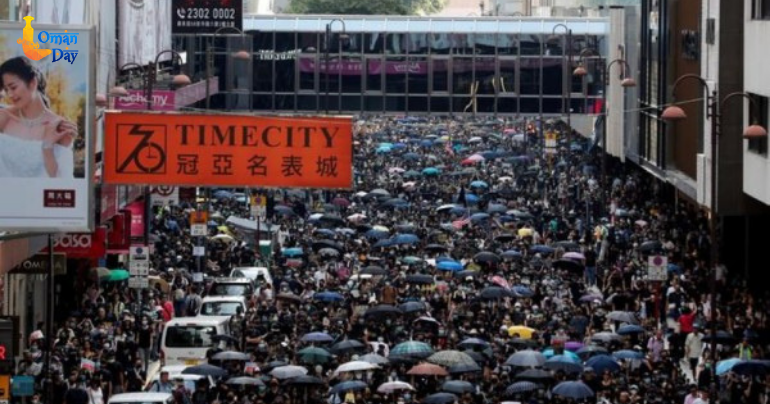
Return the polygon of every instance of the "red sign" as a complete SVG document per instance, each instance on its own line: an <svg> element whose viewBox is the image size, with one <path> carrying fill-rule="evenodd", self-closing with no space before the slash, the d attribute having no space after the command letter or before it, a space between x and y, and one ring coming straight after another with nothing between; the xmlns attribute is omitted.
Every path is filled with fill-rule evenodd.
<svg viewBox="0 0 770 404"><path fill-rule="evenodd" d="M107 230L103 227L99 227L92 233L67 233L55 239L54 244L54 252L66 254L67 258L96 258L103 257L106 253L106 238Z"/></svg>
<svg viewBox="0 0 770 404"><path fill-rule="evenodd" d="M131 217L130 234L132 238L140 238L144 237L145 221L144 215L145 211L144 201L139 201L129 204L125 209L131 212Z"/></svg>
<svg viewBox="0 0 770 404"><path fill-rule="evenodd" d="M127 250L130 246L131 236L130 232L131 224L131 212L124 210L110 220L110 229L107 236L108 244L110 250Z"/></svg>

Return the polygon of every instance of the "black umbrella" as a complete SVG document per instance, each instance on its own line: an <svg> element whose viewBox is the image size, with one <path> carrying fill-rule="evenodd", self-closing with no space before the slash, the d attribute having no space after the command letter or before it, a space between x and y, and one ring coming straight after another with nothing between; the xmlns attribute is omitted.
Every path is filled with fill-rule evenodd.
<svg viewBox="0 0 770 404"><path fill-rule="evenodd" d="M726 331L718 330L716 333L716 343L724 345L728 345L736 342L737 339L731 334ZM714 338L713 338L711 333L709 331L702 339L703 343L708 343L712 342Z"/></svg>
<svg viewBox="0 0 770 404"><path fill-rule="evenodd" d="M517 373L515 377L516 379L523 380L537 381L552 380L553 376L551 372L541 369L527 369L527 370Z"/></svg>
<svg viewBox="0 0 770 404"><path fill-rule="evenodd" d="M264 382L258 378L248 377L237 377L228 379L225 383L229 385L244 385L261 386L265 386Z"/></svg>
<svg viewBox="0 0 770 404"><path fill-rule="evenodd" d="M528 381L520 381L510 385L506 388L505 395L510 396L515 394L519 394L538 390L538 389L542 388L542 385Z"/></svg>
<svg viewBox="0 0 770 404"><path fill-rule="evenodd" d="M250 361L250 356L244 353L235 351L223 351L225 352L220 352L214 355L211 359L223 361L221 360Z"/></svg>
<svg viewBox="0 0 770 404"><path fill-rule="evenodd" d="M511 296L511 293L507 289L497 286L491 286L483 289L480 294L481 298L488 300L500 299Z"/></svg>
<svg viewBox="0 0 770 404"><path fill-rule="evenodd" d="M553 244L554 247L560 247L567 251L579 251L580 247L578 243L571 241L559 241L554 243Z"/></svg>
<svg viewBox="0 0 770 404"><path fill-rule="evenodd" d="M417 274L412 275L408 275L405 279L407 283L416 284L427 285L431 285L435 283L433 276L429 275Z"/></svg>
<svg viewBox="0 0 770 404"><path fill-rule="evenodd" d="M475 391L475 386L471 383L467 381L457 380L451 380L443 383L441 389L446 392L458 394L470 393Z"/></svg>
<svg viewBox="0 0 770 404"><path fill-rule="evenodd" d="M560 259L552 263L553 268L557 269L561 269L575 272L579 272L584 270L584 266L577 262L572 260Z"/></svg>
<svg viewBox="0 0 770 404"><path fill-rule="evenodd" d="M378 275L384 275L389 274L387 270L379 266L370 266L363 268L360 272L361 274Z"/></svg>
<svg viewBox="0 0 770 404"><path fill-rule="evenodd" d="M481 372L482 369L479 365L467 363L468 364L461 364L452 366L447 369L450 374L455 374L472 373Z"/></svg>
<svg viewBox="0 0 770 404"><path fill-rule="evenodd" d="M364 315L367 317L381 316L388 315L398 315L403 314L401 310L396 307L391 305L387 305L383 304L367 309Z"/></svg>
<svg viewBox="0 0 770 404"><path fill-rule="evenodd" d="M226 370L220 367L208 364L200 364L202 365L193 366L185 368L181 373L186 374L203 376L216 377L225 377L228 373Z"/></svg>
<svg viewBox="0 0 770 404"><path fill-rule="evenodd" d="M314 251L318 251L322 249L328 248L343 252L345 251L345 248L341 245L331 240L319 240L312 243L312 248Z"/></svg>
<svg viewBox="0 0 770 404"><path fill-rule="evenodd" d="M508 242L516 239L517 237L516 235L508 233L504 234L502 234L495 237L496 242L497 241L504 242Z"/></svg>
<svg viewBox="0 0 770 404"><path fill-rule="evenodd" d="M438 393L427 396L423 401L424 404L450 404L455 402L459 399L456 395L449 393Z"/></svg>
<svg viewBox="0 0 770 404"><path fill-rule="evenodd" d="M416 313L426 311L426 307L424 303L420 301L410 301L399 305L399 309L405 313Z"/></svg>
<svg viewBox="0 0 770 404"><path fill-rule="evenodd" d="M474 256L474 260L479 263L497 263L501 261L501 258L497 254L487 251L482 251Z"/></svg>
<svg viewBox="0 0 770 404"><path fill-rule="evenodd" d="M359 341L354 339L347 339L335 344L331 347L331 351L337 353L341 353L345 352L358 350L366 347L366 345Z"/></svg>
<svg viewBox="0 0 770 404"><path fill-rule="evenodd" d="M301 376L287 380L285 383L289 385L301 385L305 386L316 385L324 385L325 383L323 380L317 377L313 376L303 375L305 376Z"/></svg>
<svg viewBox="0 0 770 404"><path fill-rule="evenodd" d="M425 251L434 252L444 252L448 251L448 247L443 245L437 244L428 244L424 249Z"/></svg>

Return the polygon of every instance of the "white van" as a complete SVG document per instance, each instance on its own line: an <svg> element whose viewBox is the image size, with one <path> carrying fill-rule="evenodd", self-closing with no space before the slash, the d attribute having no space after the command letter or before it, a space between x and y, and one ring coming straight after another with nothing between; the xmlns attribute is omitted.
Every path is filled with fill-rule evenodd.
<svg viewBox="0 0 770 404"><path fill-rule="evenodd" d="M134 392L130 393L116 394L109 398L108 404L174 404L173 394L169 393L145 392Z"/></svg>
<svg viewBox="0 0 770 404"><path fill-rule="evenodd" d="M166 323L161 340L161 365L179 365L194 366L207 362L206 354L208 350L218 346L213 339L214 335L229 334L229 317L205 316L207 317L185 317L175 318Z"/></svg>
<svg viewBox="0 0 770 404"><path fill-rule="evenodd" d="M206 317L213 316L232 316L236 314L239 306L241 309L241 313L245 314L247 310L247 302L245 296L208 296L203 298L200 308L197 315L198 317L202 316Z"/></svg>

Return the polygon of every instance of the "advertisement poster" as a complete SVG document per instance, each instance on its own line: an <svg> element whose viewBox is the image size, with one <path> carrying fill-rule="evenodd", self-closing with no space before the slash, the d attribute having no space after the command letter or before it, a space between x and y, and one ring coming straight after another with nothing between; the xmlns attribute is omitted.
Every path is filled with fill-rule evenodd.
<svg viewBox="0 0 770 404"><path fill-rule="evenodd" d="M80 26L37 25L32 16L27 16L22 23L0 23L0 78L4 90L0 96L0 188L6 190L0 208L0 230L47 232L90 232L93 226L92 193L93 169L94 75L89 73L95 71L93 55L94 39L91 29Z"/></svg>
<svg viewBox="0 0 770 404"><path fill-rule="evenodd" d="M225 186L348 189L352 186L352 119L347 117L263 117L216 114L131 112L105 112L104 162L103 177L106 184L141 184L176 186Z"/></svg>
<svg viewBox="0 0 770 404"><path fill-rule="evenodd" d="M169 26L171 5L169 0L118 0L118 50L118 66L122 66L128 63L136 63L142 65L154 62L158 53L171 48L171 27ZM166 53L160 56L160 61L166 61L170 59L170 53Z"/></svg>
<svg viewBox="0 0 770 404"><path fill-rule="evenodd" d="M214 34L219 28L232 27L242 31L243 19L243 1L239 0L172 0L171 14L172 34ZM237 32L234 30L226 31L222 32Z"/></svg>
<svg viewBox="0 0 770 404"><path fill-rule="evenodd" d="M142 238L144 237L145 223L144 219L145 207L145 203L142 201L138 201L130 204L125 208L131 213L131 218L130 233L132 239Z"/></svg>

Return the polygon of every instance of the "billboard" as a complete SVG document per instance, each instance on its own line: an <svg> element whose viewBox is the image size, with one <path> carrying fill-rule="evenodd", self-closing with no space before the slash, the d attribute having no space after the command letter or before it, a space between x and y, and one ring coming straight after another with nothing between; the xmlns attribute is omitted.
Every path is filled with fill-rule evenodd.
<svg viewBox="0 0 770 404"><path fill-rule="evenodd" d="M122 66L128 63L135 63L142 65L154 62L158 53L171 48L171 30L169 25L171 5L170 0L118 0L118 50L118 67ZM171 54L167 52L161 56L160 61L170 60Z"/></svg>
<svg viewBox="0 0 770 404"><path fill-rule="evenodd" d="M225 27L232 27L242 30L243 20L243 0L172 0L171 18L172 34L213 34L219 29ZM230 30L230 34L236 30Z"/></svg>
<svg viewBox="0 0 770 404"><path fill-rule="evenodd" d="M23 23L0 23L0 79L6 91L0 96L0 189L5 190L0 208L0 229L7 230L45 232L91 232L94 218L92 207L93 188L94 76L91 72L95 71L93 29L80 26L61 26L33 24L34 17L28 16Z"/></svg>
<svg viewBox="0 0 770 404"><path fill-rule="evenodd" d="M347 189L352 186L352 119L343 117L261 117L220 114L129 112L108 111L105 115L104 161L103 176L105 182L116 184L138 184L180 186L187 185L196 186L294 187L307 188Z"/></svg>

